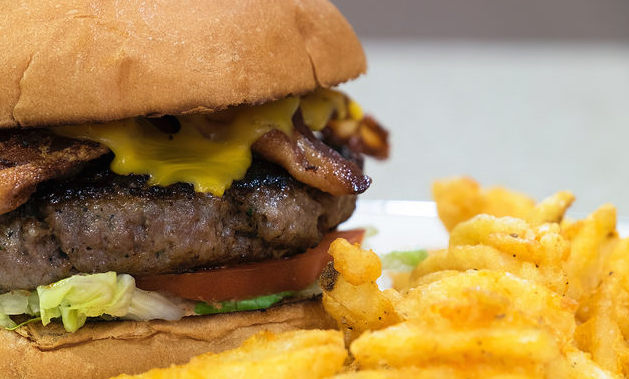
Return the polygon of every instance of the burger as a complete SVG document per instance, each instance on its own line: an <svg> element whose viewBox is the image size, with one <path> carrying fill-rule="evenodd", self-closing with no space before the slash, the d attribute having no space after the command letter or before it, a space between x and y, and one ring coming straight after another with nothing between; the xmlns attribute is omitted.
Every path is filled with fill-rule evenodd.
<svg viewBox="0 0 629 379"><path fill-rule="evenodd" d="M362 155L384 158L388 154L387 133L352 100L332 87L366 71L364 52L350 25L327 0L281 0L265 2L238 0L176 0L105 2L91 0L7 2L0 6L0 224L0 373L3 378L109 377L182 362L199 353L233 348L255 331L334 327L317 298L316 279L329 259L325 248L336 235L359 241L361 231L337 232L336 227L353 214L357 195L368 188L372 180L362 172Z"/></svg>

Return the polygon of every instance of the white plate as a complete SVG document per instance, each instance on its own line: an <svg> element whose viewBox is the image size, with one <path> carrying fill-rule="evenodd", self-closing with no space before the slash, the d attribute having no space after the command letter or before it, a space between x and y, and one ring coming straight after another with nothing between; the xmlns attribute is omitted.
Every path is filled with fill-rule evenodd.
<svg viewBox="0 0 629 379"><path fill-rule="evenodd" d="M355 214L347 222L342 225L342 229L361 227L369 229L374 228L378 233L367 238L364 245L372 249L379 254L384 254L394 250L431 249L447 247L448 241L448 234L438 218L435 203L428 201L421 201L359 200Z"/></svg>
<svg viewBox="0 0 629 379"><path fill-rule="evenodd" d="M380 200L359 200L354 215L340 227L346 229L358 227L375 228L378 234L366 239L364 246L372 249L379 254L385 254L393 250L428 249L445 248L448 244L448 234L438 218L435 202L429 201L402 201ZM619 218L617 228L622 237L629 236L629 218ZM584 218L587 214L573 214L572 218Z"/></svg>

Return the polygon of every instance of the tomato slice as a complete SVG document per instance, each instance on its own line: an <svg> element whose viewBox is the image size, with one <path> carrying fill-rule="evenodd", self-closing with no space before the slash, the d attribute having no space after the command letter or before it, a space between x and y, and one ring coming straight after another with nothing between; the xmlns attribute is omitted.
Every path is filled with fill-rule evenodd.
<svg viewBox="0 0 629 379"><path fill-rule="evenodd" d="M136 277L136 286L141 289L152 291L164 291L182 298L210 302L245 299L285 291L298 291L306 288L316 281L325 266L332 258L327 252L332 241L338 238L344 238L353 243L361 243L365 233L364 228L345 231L337 231L326 234L319 245L306 251L305 253L282 259L275 259L259 262L179 274L161 274Z"/></svg>

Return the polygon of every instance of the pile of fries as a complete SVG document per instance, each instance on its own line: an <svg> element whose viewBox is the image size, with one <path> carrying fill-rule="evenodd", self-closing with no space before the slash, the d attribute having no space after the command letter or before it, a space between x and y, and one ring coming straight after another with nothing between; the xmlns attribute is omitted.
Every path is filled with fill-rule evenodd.
<svg viewBox="0 0 629 379"><path fill-rule="evenodd" d="M440 218L451 234L448 249L433 251L409 274L397 278L392 289L380 290L375 282L383 270L376 254L339 238L329 248L335 262L324 273L321 280L324 307L337 321L341 331L301 331L280 335L260 334L235 351L195 358L193 368L205 358L208 373L226 373L210 377L292 377L316 378L335 375L339 378L613 378L629 376L629 239L620 239L616 230L616 211L612 205L604 205L582 220L569 220L563 216L575 198L570 192L559 192L538 203L524 195L501 188L484 189L471 179L457 178L435 183L433 189ZM156 371L149 378L167 377L182 367Z"/></svg>

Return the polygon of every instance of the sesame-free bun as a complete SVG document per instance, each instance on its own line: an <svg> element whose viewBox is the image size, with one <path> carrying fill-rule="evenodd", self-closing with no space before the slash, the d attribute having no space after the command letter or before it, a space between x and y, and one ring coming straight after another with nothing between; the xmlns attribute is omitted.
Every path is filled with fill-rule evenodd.
<svg viewBox="0 0 629 379"><path fill-rule="evenodd" d="M192 357L207 352L218 352L237 347L248 337L263 330L278 332L299 329L329 329L335 327L335 323L324 311L320 301L315 299L274 307L264 311L255 311L205 316L189 317L177 322L161 321L137 322L132 321L102 322L89 323L74 334L66 333L60 325L38 326L26 326L15 332L6 331L0 328L0 376L4 379L43 378L49 379L86 378L96 379L107 378L123 373L137 374L153 368L185 363Z"/></svg>
<svg viewBox="0 0 629 379"><path fill-rule="evenodd" d="M326 0L156 0L152 1L132 0L119 1L77 0L59 1L43 0L26 2L5 1L0 6L0 79L0 127L33 126L108 121L135 116L207 112L244 103L258 103L310 91L320 86L328 87L353 78L364 72L366 67L363 50L351 27L335 7Z"/></svg>

